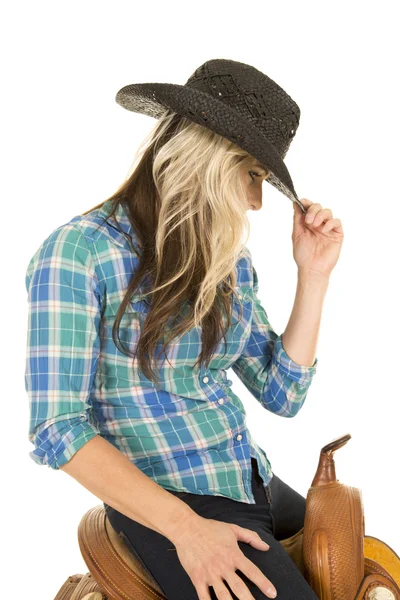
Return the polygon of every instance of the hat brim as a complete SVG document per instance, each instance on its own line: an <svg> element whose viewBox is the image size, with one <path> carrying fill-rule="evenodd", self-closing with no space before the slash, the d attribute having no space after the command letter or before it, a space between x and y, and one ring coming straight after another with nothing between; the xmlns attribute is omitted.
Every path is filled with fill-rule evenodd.
<svg viewBox="0 0 400 600"><path fill-rule="evenodd" d="M273 144L261 132L258 128L234 109L206 92L201 91L184 85L165 83L138 83L124 86L117 93L115 99L117 103L127 110L158 118L168 109L212 130L236 144L260 162L270 173L266 181L275 187L293 202L297 203L304 213L306 211L295 191L291 177L285 163Z"/></svg>

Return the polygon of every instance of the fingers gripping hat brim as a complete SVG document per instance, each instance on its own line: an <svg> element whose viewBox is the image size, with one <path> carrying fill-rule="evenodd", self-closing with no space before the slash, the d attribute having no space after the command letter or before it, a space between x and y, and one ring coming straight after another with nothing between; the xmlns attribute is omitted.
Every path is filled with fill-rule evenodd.
<svg viewBox="0 0 400 600"><path fill-rule="evenodd" d="M267 181L304 210L295 190L288 170L281 156L272 143L250 122L244 118L234 109L205 92L178 84L160 83L146 83L142 84L132 84L125 86L118 91L115 98L116 102L126 109L135 112L158 118L168 109L212 130L236 144L258 160L270 173Z"/></svg>

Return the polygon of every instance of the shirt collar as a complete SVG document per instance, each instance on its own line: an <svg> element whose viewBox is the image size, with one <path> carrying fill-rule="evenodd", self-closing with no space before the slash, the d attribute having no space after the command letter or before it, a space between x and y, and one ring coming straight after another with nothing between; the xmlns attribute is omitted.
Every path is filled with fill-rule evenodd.
<svg viewBox="0 0 400 600"><path fill-rule="evenodd" d="M112 199L109 199L100 207L99 212L101 219L105 218L107 223L112 227L112 237L117 244L132 250L132 246L126 237L121 233L120 229L130 236L134 244L137 245L137 240L130 221L128 217L127 210L124 206L124 201L118 203L116 210L113 217L107 217L112 207ZM242 250L242 254L247 254L249 251L245 245ZM116 218L119 224L117 225L114 219L115 219ZM243 256L240 255L239 260Z"/></svg>
<svg viewBox="0 0 400 600"><path fill-rule="evenodd" d="M108 216L112 207L112 199L108 199L98 210L98 214L95 220L101 222L105 221L111 229L108 230L108 233L116 244L129 249L133 249L128 237L123 233L128 234L136 246L137 241L126 209L122 203L118 203L116 210L113 216Z"/></svg>
<svg viewBox="0 0 400 600"><path fill-rule="evenodd" d="M106 218L107 223L113 227L118 229L115 219L118 221L119 228L130 235L132 235L132 227L125 208L124 207L122 202L118 203L115 213L111 218L107 216L111 210L112 206L112 198L104 202L100 210L101 216Z"/></svg>

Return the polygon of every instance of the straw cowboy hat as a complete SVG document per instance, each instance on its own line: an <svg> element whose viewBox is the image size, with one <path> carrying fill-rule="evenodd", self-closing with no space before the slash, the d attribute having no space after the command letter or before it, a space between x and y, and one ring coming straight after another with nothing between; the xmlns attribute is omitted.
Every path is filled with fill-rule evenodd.
<svg viewBox="0 0 400 600"><path fill-rule="evenodd" d="M135 112L158 118L168 109L210 129L239 146L259 161L270 173L267 181L300 207L303 212L307 212L298 197L284 159L299 125L300 109L294 100L272 79L251 65L229 59L211 59L197 68L184 85L169 83L135 83L124 86L116 94L116 102L126 109Z"/></svg>

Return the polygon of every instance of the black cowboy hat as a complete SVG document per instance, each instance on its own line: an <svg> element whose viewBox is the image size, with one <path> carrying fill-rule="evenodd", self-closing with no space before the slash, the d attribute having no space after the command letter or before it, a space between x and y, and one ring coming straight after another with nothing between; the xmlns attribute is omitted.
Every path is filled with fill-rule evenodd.
<svg viewBox="0 0 400 600"><path fill-rule="evenodd" d="M212 59L198 67L184 85L165 83L137 83L124 86L116 94L116 102L128 110L158 118L168 109L210 129L241 147L260 162L270 173L267 181L300 207L303 212L307 212L297 195L288 170L283 160L299 125L300 109L290 96L276 83L266 75L251 65L227 59Z"/></svg>

